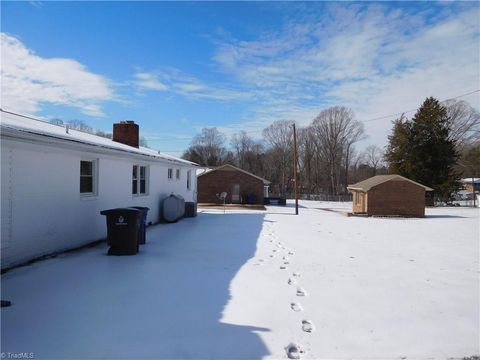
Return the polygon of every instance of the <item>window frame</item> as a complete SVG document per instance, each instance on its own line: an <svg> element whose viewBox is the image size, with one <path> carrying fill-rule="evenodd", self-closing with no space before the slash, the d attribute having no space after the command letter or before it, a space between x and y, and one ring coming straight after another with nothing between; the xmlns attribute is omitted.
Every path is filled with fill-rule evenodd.
<svg viewBox="0 0 480 360"><path fill-rule="evenodd" d="M79 193L81 198L88 198L97 197L98 195L98 185L99 163L98 159L86 158L82 158L80 159L79 168ZM92 180L92 191L90 192L82 192L81 185L82 187L81 182L82 176L84 177L87 175L82 175L81 170L82 162L88 162L92 164L92 172L91 176Z"/></svg>
<svg viewBox="0 0 480 360"><path fill-rule="evenodd" d="M191 191L191 170L187 170L186 183L187 187L187 191Z"/></svg>
<svg viewBox="0 0 480 360"><path fill-rule="evenodd" d="M181 169L177 168L175 174L175 178L178 182L181 178Z"/></svg>
<svg viewBox="0 0 480 360"><path fill-rule="evenodd" d="M173 168L168 168L167 172L167 176L168 180L173 180Z"/></svg>
<svg viewBox="0 0 480 360"><path fill-rule="evenodd" d="M132 177L131 186L132 184L131 191L133 197L144 196L149 196L149 166L144 164L132 164ZM144 181L144 192L141 192L142 180ZM144 169L143 180L142 177L142 167ZM136 182L136 188L134 193L134 182ZM136 172L136 178L133 176Z"/></svg>

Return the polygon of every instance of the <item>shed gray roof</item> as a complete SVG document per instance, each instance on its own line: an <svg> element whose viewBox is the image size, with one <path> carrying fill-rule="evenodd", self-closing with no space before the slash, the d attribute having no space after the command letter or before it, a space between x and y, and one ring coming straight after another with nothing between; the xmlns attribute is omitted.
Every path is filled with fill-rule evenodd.
<svg viewBox="0 0 480 360"><path fill-rule="evenodd" d="M389 181L407 181L416 185L422 187L427 191L433 191L433 189L428 187L409 179L399 175L393 174L395 175L378 175L352 185L348 185L347 189L352 190L357 190L365 192L368 192L371 188Z"/></svg>
<svg viewBox="0 0 480 360"><path fill-rule="evenodd" d="M227 164L211 169L207 169L202 173L197 175L197 177L200 177L209 173L219 170L225 170L227 169L232 170L236 170L244 173L248 175L263 181L265 185L269 185L270 181L255 175L249 172L229 164Z"/></svg>

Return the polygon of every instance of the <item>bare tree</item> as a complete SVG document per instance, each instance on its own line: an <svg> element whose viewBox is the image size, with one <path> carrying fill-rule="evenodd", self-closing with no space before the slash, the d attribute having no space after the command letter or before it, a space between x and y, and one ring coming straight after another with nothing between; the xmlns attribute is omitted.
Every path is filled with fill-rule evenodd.
<svg viewBox="0 0 480 360"><path fill-rule="evenodd" d="M236 157L237 161L237 165L241 168L247 170L247 159L249 154L253 149L255 142L252 137L249 136L246 132L242 130L238 133L233 135L231 139L230 144L235 152Z"/></svg>
<svg viewBox="0 0 480 360"><path fill-rule="evenodd" d="M49 120L49 123L52 124L62 126L64 126L64 121L62 119L58 118L53 118Z"/></svg>
<svg viewBox="0 0 480 360"><path fill-rule="evenodd" d="M291 185L288 180L290 177L291 171L292 141L293 130L292 129L292 121L279 120L272 123L272 124L263 130L262 134L266 141L271 146L270 151L273 162L269 165L278 169L280 181L280 192L285 193ZM276 172L272 168L272 172Z"/></svg>
<svg viewBox="0 0 480 360"><path fill-rule="evenodd" d="M193 138L190 146L183 155L184 158L198 163L204 166L217 166L222 164L226 151L225 146L224 148L225 136L217 128L213 127L214 128L203 128L201 133L197 135Z"/></svg>
<svg viewBox="0 0 480 360"><path fill-rule="evenodd" d="M452 100L448 100L442 103L446 108L451 128L450 133L449 140L454 141L458 150L462 148L465 145L480 141L480 113L464 101Z"/></svg>
<svg viewBox="0 0 480 360"><path fill-rule="evenodd" d="M73 129L88 133L93 134L94 132L93 128L85 122L82 120L71 120L67 122L69 123L68 124L71 129Z"/></svg>
<svg viewBox="0 0 480 360"><path fill-rule="evenodd" d="M84 121L82 120L75 120L63 121L62 119L58 118L54 118L49 121L49 123L57 125L64 126L69 125L67 126L71 129L82 131L87 133L94 134L95 132L93 128Z"/></svg>
<svg viewBox="0 0 480 360"><path fill-rule="evenodd" d="M345 177L346 186L348 182L348 173L350 149L353 144L363 138L364 131L363 124L355 120L353 111L345 107L336 106L324 110L312 121L312 128L315 133L315 138L317 150L326 163L328 168L329 183L330 193L337 194L340 180L340 170L343 158L344 159L346 178Z"/></svg>
<svg viewBox="0 0 480 360"><path fill-rule="evenodd" d="M375 145L369 145L365 150L363 153L363 158L365 163L370 166L373 170L373 175L376 175L377 173L378 168L383 164L384 154L383 150L377 146Z"/></svg>
<svg viewBox="0 0 480 360"><path fill-rule="evenodd" d="M298 128L298 155L299 177L299 181L301 186L300 190L306 192L308 195L314 193L315 181L315 146L314 133L311 127Z"/></svg>

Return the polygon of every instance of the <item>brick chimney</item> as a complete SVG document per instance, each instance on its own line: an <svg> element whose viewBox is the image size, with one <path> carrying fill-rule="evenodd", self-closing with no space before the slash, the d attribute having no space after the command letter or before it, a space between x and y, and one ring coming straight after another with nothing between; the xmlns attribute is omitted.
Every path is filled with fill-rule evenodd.
<svg viewBox="0 0 480 360"><path fill-rule="evenodd" d="M139 148L139 126L132 121L129 120L125 121L120 121L120 123L113 124L113 141L121 143L137 148Z"/></svg>

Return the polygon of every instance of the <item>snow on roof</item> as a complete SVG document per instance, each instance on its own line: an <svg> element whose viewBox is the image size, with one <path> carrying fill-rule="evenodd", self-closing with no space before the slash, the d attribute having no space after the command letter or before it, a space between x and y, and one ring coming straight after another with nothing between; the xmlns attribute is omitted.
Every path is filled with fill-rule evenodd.
<svg viewBox="0 0 480 360"><path fill-rule="evenodd" d="M366 192L372 188L380 184L390 181L398 181L402 180L407 181L422 187L427 191L433 191L433 189L428 187L409 179L399 175L378 175L352 185L348 185L347 189L352 190L358 190Z"/></svg>
<svg viewBox="0 0 480 360"><path fill-rule="evenodd" d="M205 171L204 171L199 174L197 170L197 176L201 176L211 172L223 169L228 168L231 170L235 170L240 171L248 175L256 178L263 181L267 186L271 182L267 180L244 170L229 164L224 164L226 165L219 166L213 169L205 168Z"/></svg>
<svg viewBox="0 0 480 360"><path fill-rule="evenodd" d="M200 168L196 170L196 175L199 176L203 174L204 173L208 172L212 170L211 168L203 167L204 168Z"/></svg>
<svg viewBox="0 0 480 360"><path fill-rule="evenodd" d="M2 109L0 120L2 132L8 129L24 133L35 134L41 136L47 136L66 141L73 141L94 146L99 146L105 148L147 156L152 158L160 159L185 165L191 165L198 166L194 163L168 154L162 154L156 150L143 147L137 148L114 141L110 139L81 131L72 129L67 130L64 126L52 124L41 120L26 116L6 111Z"/></svg>

